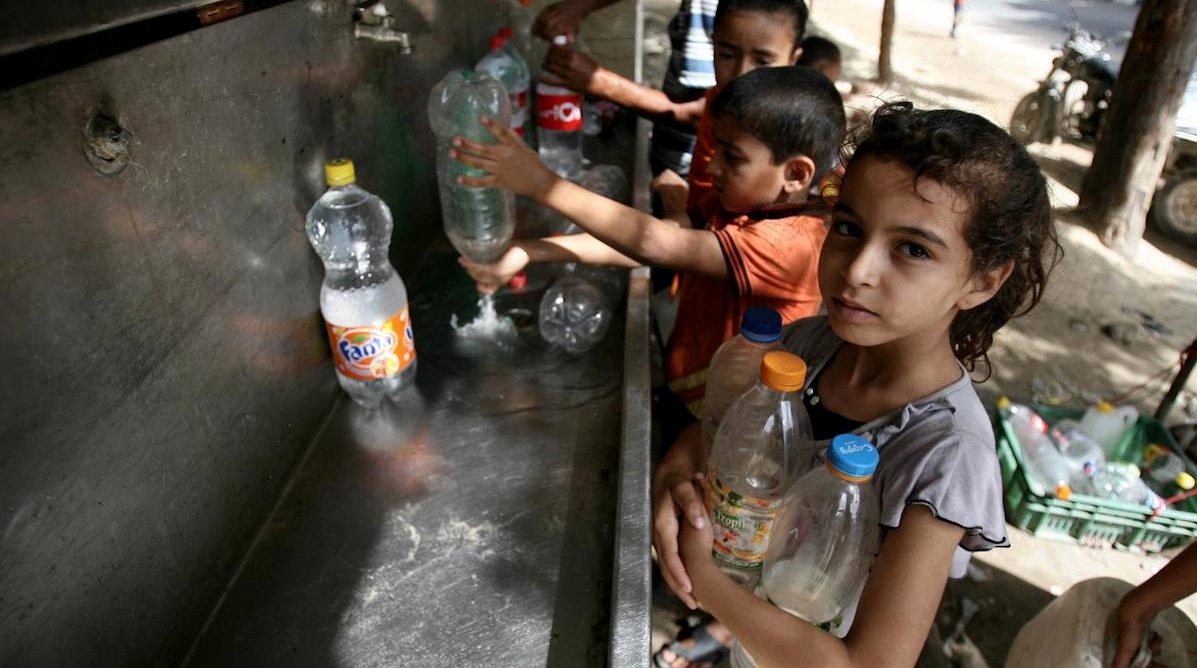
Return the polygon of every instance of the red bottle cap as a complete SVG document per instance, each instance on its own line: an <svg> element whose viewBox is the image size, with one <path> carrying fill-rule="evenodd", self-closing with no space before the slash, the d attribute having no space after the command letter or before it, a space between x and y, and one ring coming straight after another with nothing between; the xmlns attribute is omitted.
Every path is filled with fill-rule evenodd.
<svg viewBox="0 0 1197 668"><path fill-rule="evenodd" d="M489 47L492 51L500 49L504 46L505 38L499 35L495 35L489 38Z"/></svg>
<svg viewBox="0 0 1197 668"><path fill-rule="evenodd" d="M508 283L508 287L517 290L522 289L527 286L528 278L526 272L521 271L510 279Z"/></svg>

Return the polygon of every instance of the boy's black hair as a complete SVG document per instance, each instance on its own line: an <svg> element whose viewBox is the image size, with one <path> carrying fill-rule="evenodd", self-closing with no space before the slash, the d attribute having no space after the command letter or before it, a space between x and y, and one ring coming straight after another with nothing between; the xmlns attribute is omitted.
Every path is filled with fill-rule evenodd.
<svg viewBox="0 0 1197 668"><path fill-rule="evenodd" d="M816 166L814 181L818 181L833 164L845 132L845 115L842 99L831 81L814 69L794 66L758 68L738 77L722 89L711 103L711 116L730 115L741 130L751 135L769 147L775 165L800 155L808 156Z"/></svg>
<svg viewBox="0 0 1197 668"><path fill-rule="evenodd" d="M1042 298L1050 273L1063 254L1056 235L1045 177L1024 147L1000 127L978 115L955 110L917 110L908 102L895 102L878 108L846 165L870 155L900 163L914 172L914 179L928 178L947 187L968 201L972 209L963 234L971 252L973 272L988 271L1012 262L1013 271L998 292L985 303L956 315L949 328L954 355L972 372L978 362L985 362L987 378L991 371L987 354L996 332L1007 322L1030 311Z"/></svg>
<svg viewBox="0 0 1197 668"><path fill-rule="evenodd" d="M819 36L811 36L804 39L801 44L802 52L796 64L802 66L812 67L821 62L828 62L841 63L841 52L838 46L830 40Z"/></svg>
<svg viewBox="0 0 1197 668"><path fill-rule="evenodd" d="M720 0L716 12L712 28L717 29L722 20L732 14L746 12L758 12L766 14L782 14L791 20L794 34L793 44L795 48L800 46L804 37L809 14L807 6L804 0Z"/></svg>

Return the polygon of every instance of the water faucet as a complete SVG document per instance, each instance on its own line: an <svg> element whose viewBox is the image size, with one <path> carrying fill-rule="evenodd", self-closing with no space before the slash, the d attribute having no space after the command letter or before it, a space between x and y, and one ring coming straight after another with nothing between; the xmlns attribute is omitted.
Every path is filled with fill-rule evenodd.
<svg viewBox="0 0 1197 668"><path fill-rule="evenodd" d="M367 39L387 43L396 43L401 54L410 54L412 50L408 33L396 29L394 17L381 0L368 0L355 7L354 16L354 37L362 39Z"/></svg>

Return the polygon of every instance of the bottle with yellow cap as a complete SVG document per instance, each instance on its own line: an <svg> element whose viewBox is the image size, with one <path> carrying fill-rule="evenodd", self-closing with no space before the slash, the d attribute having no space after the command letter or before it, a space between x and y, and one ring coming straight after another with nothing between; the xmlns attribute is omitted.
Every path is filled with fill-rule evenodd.
<svg viewBox="0 0 1197 668"><path fill-rule="evenodd" d="M783 510L776 520L763 568L761 593L777 607L842 638L851 622L853 605L861 592L880 542L879 514L880 500L871 481L879 462L878 452L868 440L854 435L839 435L832 439L822 466L817 467L799 478L785 495ZM752 668L757 664L738 642L731 651L732 668Z"/></svg>
<svg viewBox="0 0 1197 668"><path fill-rule="evenodd" d="M1101 402L1087 409L1080 422L1081 429L1091 438L1098 442L1109 458L1117 454L1115 451L1121 437L1126 431L1134 425L1138 417L1138 411L1132 406L1116 406L1107 402Z"/></svg>
<svg viewBox="0 0 1197 668"><path fill-rule="evenodd" d="M353 162L340 157L325 164L325 175L329 189L313 206L307 215L306 230L310 242L324 264L325 272L320 299L338 381L353 400L366 407L377 407L386 396L395 398L415 380L416 356L405 285L390 262L388 253L393 224L390 210L381 199L358 186Z"/></svg>
<svg viewBox="0 0 1197 668"><path fill-rule="evenodd" d="M714 555L721 568L739 584L752 591L757 584L773 524L786 491L797 477L811 468L816 459L809 417L800 399L806 376L806 366L801 358L782 350L766 353L761 363L759 381L728 408L716 433L708 462L705 499L715 535Z"/></svg>

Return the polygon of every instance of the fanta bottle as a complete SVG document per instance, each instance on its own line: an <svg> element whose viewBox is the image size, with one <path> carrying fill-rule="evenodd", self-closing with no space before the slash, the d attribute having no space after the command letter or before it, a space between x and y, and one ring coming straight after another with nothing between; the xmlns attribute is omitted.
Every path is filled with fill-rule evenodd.
<svg viewBox="0 0 1197 668"><path fill-rule="evenodd" d="M306 229L309 240L324 264L326 273L321 290L320 304L330 341L337 377L342 387L356 402L370 408L377 407L385 396L395 397L415 380L416 356L405 285L387 257L393 224L390 210L381 199L357 186L354 165L349 159L336 159L325 164L325 175L329 189L313 206L307 216Z"/></svg>

